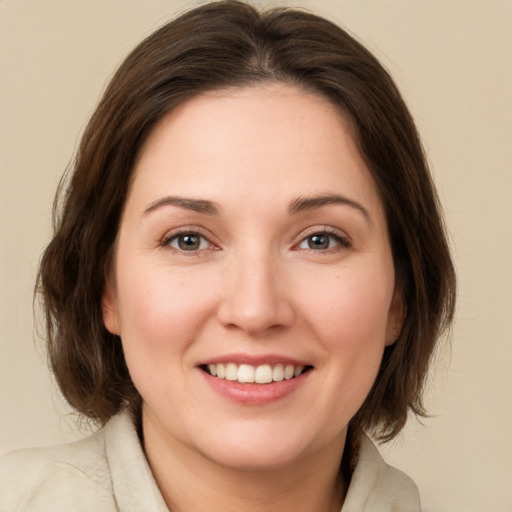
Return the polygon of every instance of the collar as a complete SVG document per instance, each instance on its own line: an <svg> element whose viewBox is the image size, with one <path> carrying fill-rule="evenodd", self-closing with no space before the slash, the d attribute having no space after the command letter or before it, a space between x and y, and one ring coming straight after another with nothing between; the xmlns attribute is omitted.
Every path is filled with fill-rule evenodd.
<svg viewBox="0 0 512 512"><path fill-rule="evenodd" d="M141 446L131 417L128 412L123 412L110 420L104 428L105 448L110 468L114 493L120 512L130 512L142 510L149 512L169 512L155 481ZM366 435L362 437L358 459L341 512L420 512L420 504L418 491L414 483L405 474L386 464L375 446Z"/></svg>

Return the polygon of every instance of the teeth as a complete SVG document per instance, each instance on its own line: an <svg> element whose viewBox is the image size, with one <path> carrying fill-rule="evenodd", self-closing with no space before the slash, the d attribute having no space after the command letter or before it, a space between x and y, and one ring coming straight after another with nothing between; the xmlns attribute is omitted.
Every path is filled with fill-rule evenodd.
<svg viewBox="0 0 512 512"><path fill-rule="evenodd" d="M239 366L238 371L238 378L237 380L242 383L254 383L255 375L255 370L253 366L245 364L243 364Z"/></svg>
<svg viewBox="0 0 512 512"><path fill-rule="evenodd" d="M272 375L272 380L275 381L282 381L284 378L284 369L282 364L278 364L273 368Z"/></svg>
<svg viewBox="0 0 512 512"><path fill-rule="evenodd" d="M234 381L238 379L238 370L237 366L233 363L228 363L226 367L225 378L228 380Z"/></svg>
<svg viewBox="0 0 512 512"><path fill-rule="evenodd" d="M234 363L218 364L211 364L207 366L207 371L213 376L232 381L237 381L241 383L248 383L265 384L273 382L278 382L284 380L289 380L299 376L304 372L305 366L284 365L279 363L274 366L267 364L261 365L256 367L248 364L244 364L238 365Z"/></svg>
<svg viewBox="0 0 512 512"><path fill-rule="evenodd" d="M216 367L217 365L216 373L217 371L217 377L221 378L225 378L226 374L226 371L225 366L221 364L217 364Z"/></svg>
<svg viewBox="0 0 512 512"><path fill-rule="evenodd" d="M255 377L255 383L261 384L268 383L272 382L272 369L270 365L261 365L256 368Z"/></svg>

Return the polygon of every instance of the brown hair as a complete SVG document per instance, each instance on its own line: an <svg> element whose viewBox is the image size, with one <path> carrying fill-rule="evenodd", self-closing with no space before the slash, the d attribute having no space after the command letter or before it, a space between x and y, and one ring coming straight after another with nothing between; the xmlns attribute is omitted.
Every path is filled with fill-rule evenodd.
<svg viewBox="0 0 512 512"><path fill-rule="evenodd" d="M405 424L408 410L423 416L422 388L437 339L452 319L455 295L455 278L437 198L415 125L391 77L370 52L339 27L326 20L303 11L276 8L263 13L238 1L219 1L194 9L162 27L140 44L121 65L106 90L83 135L66 189L61 185L54 208L55 233L43 256L38 279L39 290L46 316L48 351L52 369L65 398L77 411L103 424L125 406L137 408L142 401L130 378L119 338L109 333L102 324L101 297L135 160L142 145L157 122L178 104L206 91L272 81L289 83L330 99L351 120L360 150L381 193L386 212L397 277L403 293L407 313L401 334L395 344L386 348L378 377L367 399L351 422L352 431L368 430L383 439L392 439Z"/></svg>

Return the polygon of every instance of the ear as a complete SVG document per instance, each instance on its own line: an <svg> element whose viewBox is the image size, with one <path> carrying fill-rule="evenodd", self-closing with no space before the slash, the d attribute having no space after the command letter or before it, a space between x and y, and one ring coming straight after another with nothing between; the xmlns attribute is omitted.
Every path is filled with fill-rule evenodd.
<svg viewBox="0 0 512 512"><path fill-rule="evenodd" d="M117 296L115 286L112 282L112 279L107 279L101 300L103 321L106 328L111 334L120 335L120 326L117 301Z"/></svg>
<svg viewBox="0 0 512 512"><path fill-rule="evenodd" d="M402 291L399 286L395 286L391 303L388 314L388 318L386 332L386 337L385 342L386 346L390 346L396 342L400 335L402 330L404 321L405 321L406 311Z"/></svg>

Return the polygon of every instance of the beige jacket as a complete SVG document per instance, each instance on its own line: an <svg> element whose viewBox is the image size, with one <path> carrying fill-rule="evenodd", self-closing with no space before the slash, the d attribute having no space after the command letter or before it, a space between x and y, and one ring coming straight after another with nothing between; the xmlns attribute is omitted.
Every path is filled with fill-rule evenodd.
<svg viewBox="0 0 512 512"><path fill-rule="evenodd" d="M89 437L74 443L53 447L21 450L3 455L0 459L0 512L169 512L159 491L140 445L136 432L129 416L125 413L113 418L105 427ZM420 512L418 489L407 476L386 464L369 438L363 438L360 456L341 512Z"/></svg>

